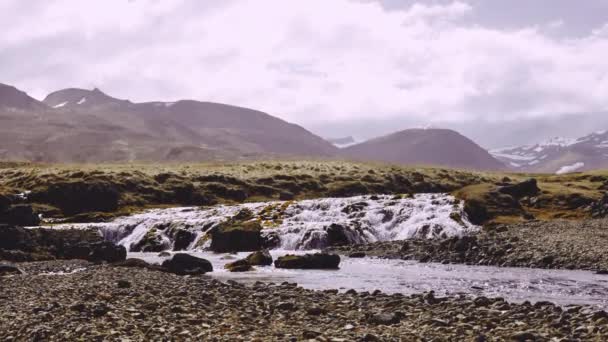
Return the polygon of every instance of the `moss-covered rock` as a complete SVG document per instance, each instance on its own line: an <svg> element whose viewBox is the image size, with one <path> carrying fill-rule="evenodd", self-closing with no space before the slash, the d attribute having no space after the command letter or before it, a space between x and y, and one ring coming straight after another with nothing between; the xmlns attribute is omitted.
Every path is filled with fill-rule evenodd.
<svg viewBox="0 0 608 342"><path fill-rule="evenodd" d="M245 259L241 259L233 262L228 263L223 267L226 269L230 271L231 272L245 272L253 270L253 268L251 264Z"/></svg>
<svg viewBox="0 0 608 342"><path fill-rule="evenodd" d="M263 241L261 234L262 226L257 222L236 222L228 220L230 221L221 224L214 228L210 233L212 239L210 249L215 252L223 253L228 252L253 251L260 250L263 246Z"/></svg>
<svg viewBox="0 0 608 342"><path fill-rule="evenodd" d="M266 250L262 250L264 251L258 251L254 252L247 256L245 260L251 265L262 266L268 266L272 265L273 261L273 259L269 252Z"/></svg>
<svg viewBox="0 0 608 342"><path fill-rule="evenodd" d="M289 269L339 269L340 259L339 255L320 253L315 254L295 255L288 255L278 258L274 263L275 267Z"/></svg>

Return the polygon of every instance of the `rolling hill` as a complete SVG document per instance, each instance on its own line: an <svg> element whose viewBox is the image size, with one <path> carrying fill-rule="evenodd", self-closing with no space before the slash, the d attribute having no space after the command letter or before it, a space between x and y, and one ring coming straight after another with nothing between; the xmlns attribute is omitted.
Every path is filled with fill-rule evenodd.
<svg viewBox="0 0 608 342"><path fill-rule="evenodd" d="M447 167L488 170L499 170L505 168L504 164L494 158L485 150L469 139L454 131L446 129L409 129L374 139L341 149L342 156L355 160L366 160L413 165L435 165Z"/></svg>

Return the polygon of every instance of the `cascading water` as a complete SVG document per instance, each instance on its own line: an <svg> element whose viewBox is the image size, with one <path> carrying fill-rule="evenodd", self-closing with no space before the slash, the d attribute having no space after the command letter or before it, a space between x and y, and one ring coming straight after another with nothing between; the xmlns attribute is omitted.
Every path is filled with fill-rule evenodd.
<svg viewBox="0 0 608 342"><path fill-rule="evenodd" d="M289 250L322 248L332 243L336 236L344 243L361 243L416 238L426 238L459 236L479 229L469 222L463 212L463 204L452 196L445 194L418 194L412 197L387 195L359 196L347 198L329 198L297 201L252 203L230 206L224 205L208 208L199 208L193 207L150 210L144 213L117 219L109 223L66 225L60 227L93 228L99 229L104 238L122 245L132 251L143 238L150 234L158 238L164 249L176 248L175 230L186 231L194 237L185 248L188 250L204 249L208 243L207 232L216 225L229 219L244 209L248 209L254 216L250 220L259 222L263 226L262 235L266 238L278 241L278 248Z"/></svg>

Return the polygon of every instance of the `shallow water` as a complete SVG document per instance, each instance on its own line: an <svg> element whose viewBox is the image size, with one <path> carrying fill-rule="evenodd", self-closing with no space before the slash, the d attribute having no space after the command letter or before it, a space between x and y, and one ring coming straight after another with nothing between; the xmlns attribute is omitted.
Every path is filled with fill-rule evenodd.
<svg viewBox="0 0 608 342"><path fill-rule="evenodd" d="M343 257L339 270L287 270L270 267L256 267L255 271L243 273L233 273L225 271L222 267L228 262L245 257L247 253L229 255L206 252L196 252L192 255L202 257L213 263L214 271L208 275L223 281L232 279L239 282L248 283L259 281L280 283L286 281L311 289L330 289L368 291L380 290L386 293L397 293L410 294L433 290L438 295L450 295L463 294L493 297L502 297L511 302L536 301L548 301L562 305L589 305L603 309L608 309L608 276L595 274L588 271L552 270L482 266L450 265L409 261L366 258L358 259ZM154 253L130 253L129 257L141 258L151 262L160 262L165 258L160 258ZM272 251L273 258L284 255L286 251Z"/></svg>

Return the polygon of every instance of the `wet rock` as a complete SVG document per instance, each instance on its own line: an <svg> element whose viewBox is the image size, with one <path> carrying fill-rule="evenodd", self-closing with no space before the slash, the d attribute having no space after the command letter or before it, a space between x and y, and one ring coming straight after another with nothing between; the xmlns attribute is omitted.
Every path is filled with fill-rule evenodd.
<svg viewBox="0 0 608 342"><path fill-rule="evenodd" d="M516 198L521 198L527 196L534 196L540 192L540 189L538 188L536 179L532 178L525 181L511 185L502 186L497 189L501 193L510 195Z"/></svg>
<svg viewBox="0 0 608 342"><path fill-rule="evenodd" d="M332 224L326 228L327 238L327 244L330 246L338 246L345 245L349 244L349 228L343 225L337 224Z"/></svg>
<svg viewBox="0 0 608 342"><path fill-rule="evenodd" d="M0 277L8 275L17 275L24 274L22 270L21 270L17 267L9 265L4 264L0 264Z"/></svg>
<svg viewBox="0 0 608 342"><path fill-rule="evenodd" d="M226 269L230 271L231 272L245 272L253 270L253 267L249 264L247 260L243 259L228 263L223 267Z"/></svg>
<svg viewBox="0 0 608 342"><path fill-rule="evenodd" d="M163 239L162 236L158 230L153 228L148 231L139 241L129 246L129 250L132 252L160 252L166 250L170 247Z"/></svg>
<svg viewBox="0 0 608 342"><path fill-rule="evenodd" d="M297 269L339 269L340 257L337 255L321 253L315 253L317 254L293 255L288 255L278 258L274 263L276 268Z"/></svg>
<svg viewBox="0 0 608 342"><path fill-rule="evenodd" d="M262 249L263 245L263 241L261 234L262 226L256 222L228 222L219 225L211 231L211 235L212 239L210 249L215 252L219 253L248 251L256 251Z"/></svg>
<svg viewBox="0 0 608 342"><path fill-rule="evenodd" d="M273 259L269 252L266 250L262 250L264 251L260 251L254 252L247 256L246 259L249 264L255 266L268 266L272 265L273 261Z"/></svg>
<svg viewBox="0 0 608 342"><path fill-rule="evenodd" d="M162 267L168 271L180 275L196 275L203 274L214 271L212 265L208 260L192 256L188 254L179 253L174 255L171 259L166 260L162 263Z"/></svg>
<svg viewBox="0 0 608 342"><path fill-rule="evenodd" d="M186 250L195 239L196 235L194 232L182 229L178 229L171 232L170 235L174 240L173 249L175 251L179 251Z"/></svg>

